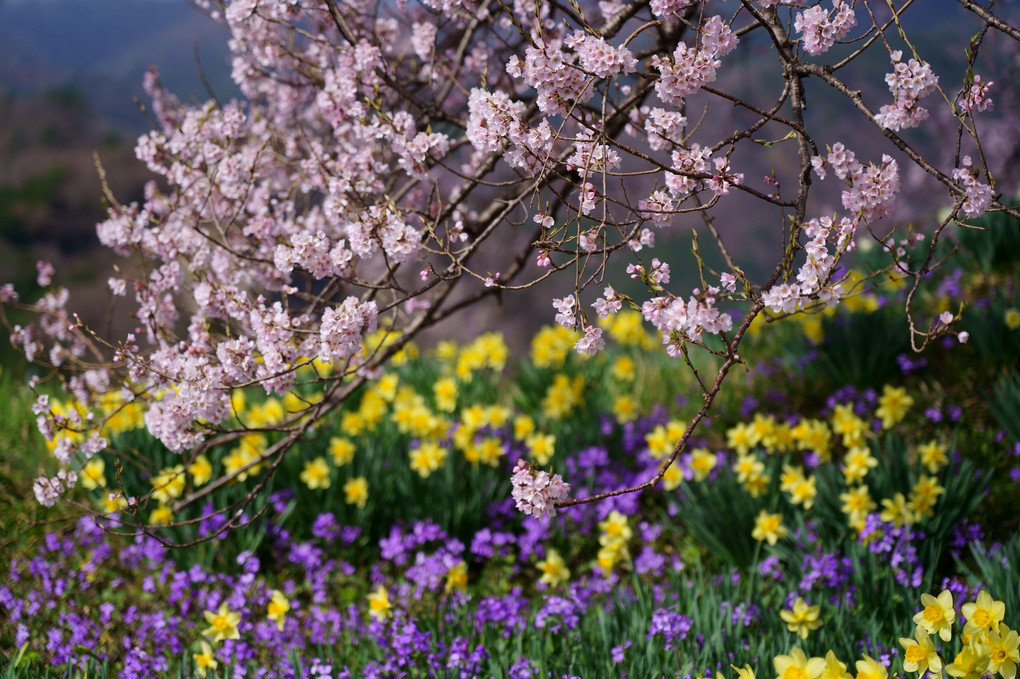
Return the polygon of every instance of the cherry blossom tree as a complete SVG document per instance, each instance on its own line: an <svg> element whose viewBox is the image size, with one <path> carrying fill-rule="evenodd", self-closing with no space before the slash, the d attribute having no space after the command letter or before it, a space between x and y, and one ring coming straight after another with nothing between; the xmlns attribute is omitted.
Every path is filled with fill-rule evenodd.
<svg viewBox="0 0 1020 679"><path fill-rule="evenodd" d="M256 386L277 395L293 388L299 369L314 368L322 398L272 427L283 434L256 462L274 468L292 446L418 334L491 297L549 282L559 290L548 309L558 323L581 332L575 350L591 355L605 347L596 319L634 308L661 334L664 351L688 368L690 350L717 355L718 373L699 381L705 401L655 478L624 493L656 485L707 413L731 369L741 363L739 345L752 320L836 305L851 292L839 262L862 239L875 239L915 288L930 269L940 234L990 210L1019 214L999 199L996 149L982 144L984 123L1001 86L995 73L982 70L983 42L1020 42L1020 29L975 0L959 0L960 20L974 22L976 35L968 44L941 47L968 53L962 72L937 74L902 26L924 3L907 0L601 0L462 0L194 0L209 16L230 28L233 78L243 95L239 100L186 104L164 89L155 70L144 76L155 129L137 140L137 156L155 176L141 203L122 204L107 190L108 218L96 228L102 244L131 261L108 279L112 295L133 300L137 330L123 337L102 336L66 310L67 290L52 290L36 304L23 304L9 285L0 292L1 307L30 307L37 315L33 324L11 327L13 341L30 360L60 369L86 412L58 415L41 396L36 406L40 430L50 439L66 428L81 435L55 449L61 471L36 483L40 502L53 504L89 458L108 445L99 433L103 403L142 407L148 431L186 462L251 430L231 424L231 390ZM738 234L718 226L714 215L730 201L768 217L778 255L765 279L752 281L736 263L730 248ZM940 224L893 236L905 164L918 168L950 209ZM696 222L726 264L715 271L698 259L701 285L689 291L670 284L672 263L655 242L688 234ZM860 130L870 130L886 147L874 155L805 116L808 94L843 100ZM562 479L518 465L514 478L515 496L530 514L593 498L568 498ZM938 116L955 130L949 162L925 157L910 132ZM951 330L952 318L917 322L906 308L915 347ZM860 86L856 66L866 58L888 63L885 80ZM898 250L905 239L928 243L927 257L911 262ZM836 188L840 208L821 212L815 193ZM643 293L625 295L608 284L615 277L638 280ZM194 504L233 479L223 478L177 501ZM768 166L790 168L784 180L749 173ZM747 64L769 87L748 87ZM732 128L724 133L712 120L723 113ZM387 341L365 343L380 328ZM54 272L40 268L41 284Z"/></svg>

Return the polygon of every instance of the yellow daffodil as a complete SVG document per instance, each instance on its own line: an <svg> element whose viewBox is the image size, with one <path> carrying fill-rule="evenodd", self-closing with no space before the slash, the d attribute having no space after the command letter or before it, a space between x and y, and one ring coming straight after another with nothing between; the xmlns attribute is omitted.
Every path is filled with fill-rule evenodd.
<svg viewBox="0 0 1020 679"><path fill-rule="evenodd" d="M192 481L195 487L201 486L211 480L213 473L213 468L209 459L204 455L198 455L188 467L188 473L192 476Z"/></svg>
<svg viewBox="0 0 1020 679"><path fill-rule="evenodd" d="M752 438L752 429L748 424L740 423L727 430L726 434L727 438L727 446L736 452L740 455L746 455L756 442Z"/></svg>
<svg viewBox="0 0 1020 679"><path fill-rule="evenodd" d="M922 675L929 671L936 676L941 674L942 662L934 645L924 628L916 626L914 639L901 638L900 643L905 651L903 665L905 671L916 672Z"/></svg>
<svg viewBox="0 0 1020 679"><path fill-rule="evenodd" d="M374 619L378 621L382 621L388 618L392 614L391 610L392 606L389 600L388 592L382 584L374 592L368 595L369 611L369 615Z"/></svg>
<svg viewBox="0 0 1020 679"><path fill-rule="evenodd" d="M85 464L80 473L80 478L82 486L87 490L94 490L98 488L103 488L107 485L107 480L105 476L105 463L103 459L99 457L94 457Z"/></svg>
<svg viewBox="0 0 1020 679"><path fill-rule="evenodd" d="M982 645L982 651L989 659L987 670L989 674L998 673L1005 679L1015 679L1017 671L1017 665L1020 661L1020 636L1017 631L1009 629L1004 623L999 623L997 630L987 632L985 641Z"/></svg>
<svg viewBox="0 0 1020 679"><path fill-rule="evenodd" d="M751 536L758 541L765 541L774 546L778 540L784 538L787 534L787 530L782 524L783 515L776 513L770 513L765 510L761 510L755 521L755 525Z"/></svg>
<svg viewBox="0 0 1020 679"><path fill-rule="evenodd" d="M468 581L467 565L465 561L460 561L450 568L447 573L444 590L448 593L454 590L458 590L462 591L466 588Z"/></svg>
<svg viewBox="0 0 1020 679"><path fill-rule="evenodd" d="M680 485L683 480L683 473L675 463L665 470L662 480L664 489L668 491L674 490Z"/></svg>
<svg viewBox="0 0 1020 679"><path fill-rule="evenodd" d="M343 487L346 503L355 505L360 509L364 508L367 502L368 494L368 484L365 477L355 477L346 482Z"/></svg>
<svg viewBox="0 0 1020 679"><path fill-rule="evenodd" d="M566 565L565 561L555 549L549 548L546 554L546 558L537 564L539 570L542 574L539 581L553 587L557 586L570 578L570 572Z"/></svg>
<svg viewBox="0 0 1020 679"><path fill-rule="evenodd" d="M839 660L832 650L829 650L825 657L825 668L822 673L821 679L851 679L851 675L847 670L847 665Z"/></svg>
<svg viewBox="0 0 1020 679"><path fill-rule="evenodd" d="M629 541L633 534L632 530L629 525L628 518L617 510L613 510L606 519L599 523L599 527L602 533L599 539L600 544L604 546L613 546L624 545Z"/></svg>
<svg viewBox="0 0 1020 679"><path fill-rule="evenodd" d="M152 497L162 504L169 504L183 493L185 486L185 474L183 465L176 465L176 466L164 469L150 479L153 487Z"/></svg>
<svg viewBox="0 0 1020 679"><path fill-rule="evenodd" d="M335 465L339 467L349 463L353 460L356 450L356 445L347 438L341 437L331 437L329 443L329 452Z"/></svg>
<svg viewBox="0 0 1020 679"><path fill-rule="evenodd" d="M819 679L825 668L825 660L818 657L808 658L804 652L799 647L793 649L789 655L779 655L772 660L776 674L776 679Z"/></svg>
<svg viewBox="0 0 1020 679"><path fill-rule="evenodd" d="M695 481L704 481L715 468L717 464L717 456L706 448L699 448L692 451L690 465Z"/></svg>
<svg viewBox="0 0 1020 679"><path fill-rule="evenodd" d="M543 466L547 465L555 452L555 448L556 436L549 434L533 434L526 439L526 444L530 452L530 456L538 465Z"/></svg>
<svg viewBox="0 0 1020 679"><path fill-rule="evenodd" d="M807 639L810 632L821 627L823 623L819 620L820 610L819 605L809 606L802 597L798 597L793 604L792 610L783 609L780 613L780 617L787 625L789 631L796 633L802 639Z"/></svg>
<svg viewBox="0 0 1020 679"><path fill-rule="evenodd" d="M857 674L855 679L888 679L888 671L886 667L878 662L870 656L865 655L862 660L856 661Z"/></svg>
<svg viewBox="0 0 1020 679"><path fill-rule="evenodd" d="M286 614L290 611L290 605L283 592L279 590L273 590L267 608L267 615L268 619L276 623L278 630L282 631L284 627Z"/></svg>
<svg viewBox="0 0 1020 679"><path fill-rule="evenodd" d="M193 657L198 674L202 678L206 677L207 671L218 667L218 663L214 656L214 651L210 644L205 641L200 641L200 651L193 654Z"/></svg>
<svg viewBox="0 0 1020 679"><path fill-rule="evenodd" d="M216 613L208 610L204 612L204 617L210 625L202 634L216 643L229 639L236 640L240 638L238 627L241 621L240 613L230 611L227 603L223 602Z"/></svg>
<svg viewBox="0 0 1020 679"><path fill-rule="evenodd" d="M877 506L871 498L869 488L863 484L855 488L852 488L846 492L839 495L839 498L842 503L842 510L848 517L850 523L863 522L868 513L874 510Z"/></svg>
<svg viewBox="0 0 1020 679"><path fill-rule="evenodd" d="M161 505L151 512L149 518L149 523L152 525L159 525L168 526L173 523L174 519L173 513L171 509L165 505Z"/></svg>
<svg viewBox="0 0 1020 679"><path fill-rule="evenodd" d="M458 386L456 380L451 377L438 379L433 386L433 390L435 399L436 409L443 412L454 412L456 408L458 396Z"/></svg>
<svg viewBox="0 0 1020 679"><path fill-rule="evenodd" d="M984 674L988 666L990 658L985 652L981 644L976 639L972 639L955 657L954 661L945 668L947 674L958 679L980 679Z"/></svg>
<svg viewBox="0 0 1020 679"><path fill-rule="evenodd" d="M952 625L955 619L952 594L949 590L944 590L937 598L927 593L921 594L921 603L923 607L913 618L914 623L922 627L929 634L938 633L942 641L950 641L952 633Z"/></svg>
<svg viewBox="0 0 1020 679"><path fill-rule="evenodd" d="M931 474L937 474L939 470L948 463L947 448L934 439L918 447L918 458Z"/></svg>
<svg viewBox="0 0 1020 679"><path fill-rule="evenodd" d="M880 519L884 522L891 523L897 528L907 525L912 525L916 519L913 512L902 493L896 493L893 498L882 499L881 502L883 509L880 515Z"/></svg>
<svg viewBox="0 0 1020 679"><path fill-rule="evenodd" d="M526 440L535 430L535 423L533 418L525 414L515 416L513 423L513 435L515 440L520 441Z"/></svg>
<svg viewBox="0 0 1020 679"><path fill-rule="evenodd" d="M434 442L428 441L423 443L417 448L409 451L410 467L413 471L417 472L421 478L427 478L434 472L443 467L448 454L448 450Z"/></svg>
<svg viewBox="0 0 1020 679"><path fill-rule="evenodd" d="M874 414L881 419L883 428L888 429L903 420L914 401L906 392L905 388L895 388L890 385L885 385L883 393L879 398L879 406Z"/></svg>
<svg viewBox="0 0 1020 679"><path fill-rule="evenodd" d="M1003 621L1005 613L1005 604L1001 601L996 601L985 591L980 591L975 602L965 603L962 607L962 613L966 620L964 634L970 636L983 634L990 630L997 628L999 623Z"/></svg>
<svg viewBox="0 0 1020 679"><path fill-rule="evenodd" d="M327 489L331 486L330 469L324 457L320 456L313 460L306 462L304 468L299 477L301 481L305 483L309 489Z"/></svg>

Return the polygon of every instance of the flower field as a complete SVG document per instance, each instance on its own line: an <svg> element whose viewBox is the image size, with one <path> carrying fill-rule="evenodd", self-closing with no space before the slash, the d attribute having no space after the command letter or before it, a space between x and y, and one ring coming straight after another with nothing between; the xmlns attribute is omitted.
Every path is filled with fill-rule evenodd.
<svg viewBox="0 0 1020 679"><path fill-rule="evenodd" d="M497 333L423 349L407 343L385 371L351 396L336 417L311 431L277 463L261 456L283 433L273 426L317 401L316 380L329 366L311 363L287 397L269 399L260 388L233 393L234 424L249 430L233 444L182 456L171 452L145 431L140 411L111 402L106 432L111 447L82 466L70 503L44 509L33 498L32 480L66 431L47 444L32 425L35 396L5 376L1 467L0 677L701 677L805 679L886 679L891 676L1016 677L1020 616L1020 406L1017 223L986 217L987 233L965 232L955 257L925 282L913 308L918 317L950 312L953 331L918 355L910 351L902 280L868 278L868 254L858 257L859 292L834 313L809 313L755 322L736 374L654 490L612 494L655 476L703 404L695 375L714 374L717 358L707 351L689 355L694 374L657 350L658 338L636 313L621 312L603 325L610 346L590 359L571 351L580 334L554 325L538 331L526 356L514 356ZM513 470L561 475L565 500L609 493L602 501L561 507L553 516L526 516L514 506L538 499L511 496ZM71 416L77 406L67 394L50 393L48 407ZM241 469L217 494L201 492ZM380 329L368 347L397 339Z"/></svg>

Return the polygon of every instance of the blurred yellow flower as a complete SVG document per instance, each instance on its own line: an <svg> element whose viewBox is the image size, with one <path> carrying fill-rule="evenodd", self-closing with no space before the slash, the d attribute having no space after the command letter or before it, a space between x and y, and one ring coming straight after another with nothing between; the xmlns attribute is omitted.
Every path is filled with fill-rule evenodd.
<svg viewBox="0 0 1020 679"><path fill-rule="evenodd" d="M537 564L539 570L542 574L539 581L546 584L554 588L562 582L569 580L570 576L570 572L560 554L554 548L548 548L546 554L546 558Z"/></svg>
<svg viewBox="0 0 1020 679"><path fill-rule="evenodd" d="M616 380L622 382L632 382L635 378L635 364L631 357L627 356L621 356L614 361L610 369L611 376Z"/></svg>
<svg viewBox="0 0 1020 679"><path fill-rule="evenodd" d="M339 467L349 463L353 460L356 450L356 445L346 437L331 437L329 443L329 452L335 465Z"/></svg>
<svg viewBox="0 0 1020 679"><path fill-rule="evenodd" d="M793 649L789 655L779 655L772 660L776 674L776 679L819 679L825 668L825 660L818 657L808 658L802 649L798 647Z"/></svg>
<svg viewBox="0 0 1020 679"><path fill-rule="evenodd" d="M227 602L223 602L216 613L208 610L204 612L204 617L210 625L202 634L211 639L215 643L228 639L236 640L240 638L238 627L241 621L240 613L230 611Z"/></svg>
<svg viewBox="0 0 1020 679"><path fill-rule="evenodd" d="M410 468L414 471L418 473L421 478L427 478L435 471L443 467L448 454L448 450L434 442L428 441L422 443L418 448L413 449L409 452L410 462Z"/></svg>
<svg viewBox="0 0 1020 679"><path fill-rule="evenodd" d="M825 657L825 668L822 673L821 679L851 679L851 676L847 670L847 666L837 658L833 651L829 650Z"/></svg>
<svg viewBox="0 0 1020 679"><path fill-rule="evenodd" d="M906 392L905 388L895 388L890 385L884 385L883 393L879 398L879 406L876 410L876 416L880 418L884 429L888 429L904 419L909 408L913 405L914 401Z"/></svg>
<svg viewBox="0 0 1020 679"><path fill-rule="evenodd" d="M756 541L767 541L769 545L775 545L778 540L786 537L788 531L782 524L783 515L776 513L770 513L763 509L756 518L752 536Z"/></svg>
<svg viewBox="0 0 1020 679"><path fill-rule="evenodd" d="M213 650L210 644L205 641L200 641L200 651L193 654L193 656L198 674L202 678L206 677L207 671L218 667L218 663L215 659Z"/></svg>
<svg viewBox="0 0 1020 679"><path fill-rule="evenodd" d="M152 477L150 481L153 487L152 497L162 504L169 504L183 493L185 486L185 474L183 465L175 465L175 466L163 469L156 475Z"/></svg>
<svg viewBox="0 0 1020 679"><path fill-rule="evenodd" d="M392 614L391 611L392 606L389 600L388 592L383 585L379 585L375 592L368 595L369 611L369 615L374 619L378 621L382 621L388 618Z"/></svg>
<svg viewBox="0 0 1020 679"><path fill-rule="evenodd" d="M271 597L267 607L267 615L268 619L276 623L278 630L282 631L284 627L286 615L290 609L290 604L281 590L272 590Z"/></svg>
<svg viewBox="0 0 1020 679"><path fill-rule="evenodd" d="M612 411L618 423L623 424L637 419L638 414L637 407L637 403L631 395L627 394L623 394L614 398Z"/></svg>
<svg viewBox="0 0 1020 679"><path fill-rule="evenodd" d="M456 408L458 396L458 388L456 380L450 377L446 377L436 381L433 387L436 405L436 409L443 412L454 412Z"/></svg>
<svg viewBox="0 0 1020 679"><path fill-rule="evenodd" d="M1004 321L1007 327L1012 330L1017 329L1020 325L1020 310L1014 308L1010 308L1005 311L1004 317Z"/></svg>
<svg viewBox="0 0 1020 679"><path fill-rule="evenodd" d="M616 510L612 510L606 519L602 521L598 524L602 534L599 539L600 544L604 546L614 546L623 545L630 540L633 534L627 516Z"/></svg>
<svg viewBox="0 0 1020 679"><path fill-rule="evenodd" d="M343 489L345 496L345 503L355 505L359 508L364 508L366 504L368 496L368 485L365 477L356 477L349 480L344 484Z"/></svg>
<svg viewBox="0 0 1020 679"><path fill-rule="evenodd" d="M757 442L753 439L753 431L749 424L742 423L737 424L726 431L727 441L727 446L732 449L740 455L745 455Z"/></svg>
<svg viewBox="0 0 1020 679"><path fill-rule="evenodd" d="M556 436L549 434L534 434L526 439L526 444L530 452L530 456L538 465L543 466L547 465L551 459L555 451Z"/></svg>
<svg viewBox="0 0 1020 679"><path fill-rule="evenodd" d="M717 456L706 448L699 448L692 451L690 464L694 477L694 481L704 481L715 468L717 463Z"/></svg>
<svg viewBox="0 0 1020 679"><path fill-rule="evenodd" d="M520 441L526 440L535 430L535 423L532 417L526 414L522 414L515 417L513 423L513 435L515 440Z"/></svg>
<svg viewBox="0 0 1020 679"><path fill-rule="evenodd" d="M331 486L330 469L324 457L320 456L312 460L306 462L304 468L299 477L301 481L305 483L309 489L327 489Z"/></svg>
<svg viewBox="0 0 1020 679"><path fill-rule="evenodd" d="M907 525L912 525L916 518L902 493L896 493L892 499L882 499L881 504L883 508L879 518L884 522L893 524L893 526L898 528Z"/></svg>
<svg viewBox="0 0 1020 679"><path fill-rule="evenodd" d="M106 513L110 513L120 511L124 509L128 506L128 502L122 493L118 492L114 493L104 493L100 503L102 510Z"/></svg>
<svg viewBox="0 0 1020 679"><path fill-rule="evenodd" d="M755 456L751 454L739 454L737 460L733 466L733 471L736 473L738 482L743 484L747 483L749 479L759 476L763 473L765 468L763 463Z"/></svg>
<svg viewBox="0 0 1020 679"><path fill-rule="evenodd" d="M87 490L92 490L105 487L107 483L105 475L105 463L103 459L99 457L94 457L85 464L80 473L81 484Z"/></svg>
<svg viewBox="0 0 1020 679"><path fill-rule="evenodd" d="M167 505L162 505L151 511L149 518L149 523L152 525L160 525L167 526L173 523L174 519L172 510Z"/></svg>
<svg viewBox="0 0 1020 679"><path fill-rule="evenodd" d="M783 609L780 613L781 620L786 623L788 630L797 634L802 639L807 639L810 632L822 626L822 622L819 620L820 605L809 606L802 597L798 597L793 604L792 610Z"/></svg>
<svg viewBox="0 0 1020 679"><path fill-rule="evenodd" d="M942 445L936 440L932 440L918 447L918 457L931 474L937 474L939 470L948 463L947 451L947 447Z"/></svg>
<svg viewBox="0 0 1020 679"><path fill-rule="evenodd" d="M816 481L816 476L809 477L800 479L789 488L790 502L795 505L802 505L805 510L810 510L812 507L817 494Z"/></svg>
<svg viewBox="0 0 1020 679"><path fill-rule="evenodd" d="M444 591L448 593L454 590L463 590L467 587L468 580L467 565L465 561L460 561L450 568L447 574L445 584Z"/></svg>
<svg viewBox="0 0 1020 679"><path fill-rule="evenodd" d="M683 479L683 474L676 463L668 467L665 471L662 479L664 489L668 491L675 490L681 483Z"/></svg>
<svg viewBox="0 0 1020 679"><path fill-rule="evenodd" d="M196 487L202 486L212 478L213 470L210 460L204 455L198 455L188 467L188 471L191 475L193 484Z"/></svg>
<svg viewBox="0 0 1020 679"><path fill-rule="evenodd" d="M861 483L870 470L878 466L878 461L871 453L870 449L861 445L860 447L852 447L845 456L843 473L845 481L848 485L856 483Z"/></svg>
<svg viewBox="0 0 1020 679"><path fill-rule="evenodd" d="M839 498L842 503L842 510L848 517L851 524L862 523L868 514L876 508L876 505L870 496L870 492L868 486L861 485L850 489L847 492L840 494Z"/></svg>
<svg viewBox="0 0 1020 679"><path fill-rule="evenodd" d="M972 639L955 657L954 662L945 668L947 674L958 679L980 679L984 674L990 659L977 639Z"/></svg>
<svg viewBox="0 0 1020 679"><path fill-rule="evenodd" d="M856 663L857 672L856 679L888 679L888 672L886 667L879 663L870 656L865 655L862 660L858 660Z"/></svg>

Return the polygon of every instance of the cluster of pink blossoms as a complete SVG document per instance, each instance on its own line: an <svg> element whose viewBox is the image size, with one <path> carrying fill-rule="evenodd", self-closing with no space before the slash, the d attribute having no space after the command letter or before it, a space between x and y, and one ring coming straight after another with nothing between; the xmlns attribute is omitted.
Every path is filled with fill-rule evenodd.
<svg viewBox="0 0 1020 679"><path fill-rule="evenodd" d="M681 11L694 4L698 0L651 0L649 6L653 14L660 19L670 20L679 15Z"/></svg>
<svg viewBox="0 0 1020 679"><path fill-rule="evenodd" d="M804 225L804 231L810 240L805 244L806 259L797 272L796 283L780 283L762 293L762 300L768 310L774 313L794 313L817 299L830 306L835 306L844 294L844 289L840 281L831 282L836 265L843 253L854 249L854 238L858 222L845 217L837 223L830 216L811 220ZM834 244L835 254L829 251L829 242Z"/></svg>
<svg viewBox="0 0 1020 679"><path fill-rule="evenodd" d="M716 72L721 64L720 58L726 55L736 47L738 39L719 16L713 16L706 21L702 28L701 36L703 48L699 49L680 42L670 60L657 55L651 58L651 65L659 71L661 75L655 85L656 93L663 102L680 106L685 98L716 79Z"/></svg>
<svg viewBox="0 0 1020 679"><path fill-rule="evenodd" d="M605 78L619 74L630 74L636 70L637 60L632 53L626 46L614 47L600 36L593 36L582 31L576 31L563 42L566 46L575 50L580 68L589 73L599 78Z"/></svg>
<svg viewBox="0 0 1020 679"><path fill-rule="evenodd" d="M798 14L795 19L795 28L802 36L804 50L815 57L829 50L837 40L842 40L856 24L856 17L852 8L840 0L833 0L833 16L822 8L820 4L810 8Z"/></svg>
<svg viewBox="0 0 1020 679"><path fill-rule="evenodd" d="M682 143L682 137L687 118L678 112L655 107L649 111L641 110L647 113L644 125L649 146L653 150L661 150L669 148L673 145Z"/></svg>
<svg viewBox="0 0 1020 679"><path fill-rule="evenodd" d="M363 335L376 331L377 325L377 307L375 301L360 302L357 297L349 296L342 304L335 308L328 308L324 311L320 325L319 359L324 362L345 361L361 351Z"/></svg>
<svg viewBox="0 0 1020 679"><path fill-rule="evenodd" d="M887 155L883 155L881 165L870 164L866 167L856 159L854 152L848 149L840 142L834 144L825 158L818 156L812 158L812 165L817 175L824 180L827 175L827 167L831 167L837 177L850 185L849 189L842 192L842 203L845 209L858 215L866 221L888 215L892 209L895 198L900 188L899 168L895 160Z"/></svg>
<svg viewBox="0 0 1020 679"><path fill-rule="evenodd" d="M894 131L915 127L929 116L927 109L917 105L920 99L934 91L938 83L938 77L934 75L930 65L912 58L906 63L901 62L903 52L896 50L890 55L894 70L886 75L885 80L894 97L894 103L890 105L883 105L875 119L884 127Z"/></svg>
<svg viewBox="0 0 1020 679"><path fill-rule="evenodd" d="M696 342L701 341L703 333L716 334L732 330L732 316L715 308L716 296L720 291L718 287L710 286L704 294L700 296L697 288L687 302L681 299L661 296L650 299L641 306L644 319L650 323L662 334L667 353L672 357L678 357L684 337Z"/></svg>
<svg viewBox="0 0 1020 679"><path fill-rule="evenodd" d="M994 81L982 82L981 76L977 73L974 77L971 85L959 103L960 110L967 112L982 112L990 110L994 107L994 102L989 95L989 91L994 84Z"/></svg>
<svg viewBox="0 0 1020 679"><path fill-rule="evenodd" d="M516 503L516 508L525 514L538 518L555 516L557 512L555 503L568 497L570 489L569 484L565 483L559 474L550 474L544 470L534 471L527 461L522 458L516 462L511 480L512 486L512 496Z"/></svg>
<svg viewBox="0 0 1020 679"><path fill-rule="evenodd" d="M962 167L953 170L953 178L965 191L966 197L962 205L963 212L970 218L979 217L987 211L991 204L994 193L992 187L987 184L978 181L978 171L972 167L972 159L968 156L964 156L961 160Z"/></svg>

